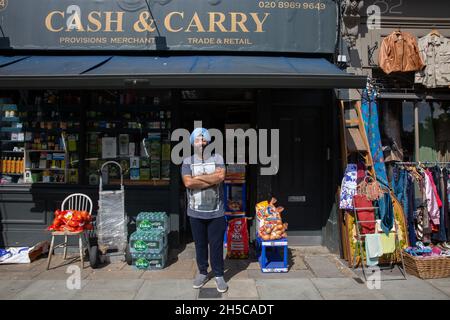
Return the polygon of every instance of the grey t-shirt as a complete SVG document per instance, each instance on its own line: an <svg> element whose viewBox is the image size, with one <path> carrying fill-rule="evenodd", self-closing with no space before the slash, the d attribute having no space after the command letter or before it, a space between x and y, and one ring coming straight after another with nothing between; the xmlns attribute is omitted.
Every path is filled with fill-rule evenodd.
<svg viewBox="0 0 450 320"><path fill-rule="evenodd" d="M191 217L203 219L211 219L220 217L224 215L223 196L223 183L204 189L187 189L187 215ZM195 155L185 158L182 165L181 172L182 176L189 175L193 176L214 173L217 168L225 168L223 157L218 154L215 154L208 159L204 160Z"/></svg>

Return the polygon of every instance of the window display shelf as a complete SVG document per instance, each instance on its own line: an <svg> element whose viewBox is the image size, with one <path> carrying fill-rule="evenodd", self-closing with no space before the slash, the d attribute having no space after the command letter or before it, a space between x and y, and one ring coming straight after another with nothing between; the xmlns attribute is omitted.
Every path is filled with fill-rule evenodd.
<svg viewBox="0 0 450 320"><path fill-rule="evenodd" d="M30 150L26 150L26 152L40 152L55 153L65 153L65 151L63 150L40 150L42 149L36 150L32 149Z"/></svg>
<svg viewBox="0 0 450 320"><path fill-rule="evenodd" d="M23 128L9 127L2 127L0 130L0 132L22 132L23 130Z"/></svg>
<svg viewBox="0 0 450 320"><path fill-rule="evenodd" d="M20 118L16 117L3 117L2 116L1 121L6 122L20 122Z"/></svg>
<svg viewBox="0 0 450 320"><path fill-rule="evenodd" d="M67 169L61 168L27 168L24 170L33 171L64 171Z"/></svg>
<svg viewBox="0 0 450 320"><path fill-rule="evenodd" d="M143 129L137 128L131 128L133 129L127 128L87 128L86 131L91 132L100 132L104 133L121 134L119 133L128 134L126 133L132 134L141 133L141 132L145 133L156 132L168 131L171 129L155 129L141 128Z"/></svg>
<svg viewBox="0 0 450 320"><path fill-rule="evenodd" d="M27 127L22 129L25 132L41 132L56 133L60 133L64 132L69 133L78 133L80 132L80 128L70 128L66 129L56 128L52 129L40 128L31 128Z"/></svg>

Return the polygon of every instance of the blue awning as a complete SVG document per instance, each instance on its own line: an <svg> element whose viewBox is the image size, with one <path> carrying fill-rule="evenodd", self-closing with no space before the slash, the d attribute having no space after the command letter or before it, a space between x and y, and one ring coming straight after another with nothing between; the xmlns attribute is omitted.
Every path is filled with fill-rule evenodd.
<svg viewBox="0 0 450 320"><path fill-rule="evenodd" d="M212 87L225 88L229 87L246 88L363 88L366 83L366 77L353 75L347 73L325 59L321 58L305 58L250 56L173 56L167 57L145 56L29 56L2 65L2 61L8 61L6 57L0 57L0 86L7 88L17 87L26 88L108 88L138 87L147 88L154 87L177 88Z"/></svg>

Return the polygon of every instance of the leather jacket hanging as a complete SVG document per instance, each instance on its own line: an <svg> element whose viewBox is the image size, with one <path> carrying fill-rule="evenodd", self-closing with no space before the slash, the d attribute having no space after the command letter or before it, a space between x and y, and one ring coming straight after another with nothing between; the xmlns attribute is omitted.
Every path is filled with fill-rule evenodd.
<svg viewBox="0 0 450 320"><path fill-rule="evenodd" d="M381 69L387 74L394 72L409 72L422 70L425 66L420 56L416 38L411 34L406 32L394 31L390 35L383 39L379 53L379 64Z"/></svg>

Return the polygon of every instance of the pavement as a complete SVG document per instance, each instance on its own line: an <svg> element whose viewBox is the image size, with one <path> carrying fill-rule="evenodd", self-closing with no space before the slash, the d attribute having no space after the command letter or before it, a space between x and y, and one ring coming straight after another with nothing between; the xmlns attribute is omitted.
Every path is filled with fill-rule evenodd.
<svg viewBox="0 0 450 320"><path fill-rule="evenodd" d="M0 299L17 300L25 299L42 300L54 299L111 300L236 300L405 300L450 300L450 278L427 280L423 280L410 275L404 281L400 269L384 270L379 273L379 282L370 281L366 283L360 269L354 270L347 267L344 261L323 247L289 247L289 273L262 273L252 251L248 260L225 260L225 278L229 285L229 290L222 294L216 291L214 280L210 280L204 287L198 290L192 288L192 280L196 272L195 251L193 243L188 243L184 249L170 250L167 266L163 270L149 271L139 271L123 262L119 262L92 269L86 261L83 270L77 267L81 264L76 256L63 260L61 255L54 255L51 269L47 271L45 256L27 265L0 265Z"/></svg>

